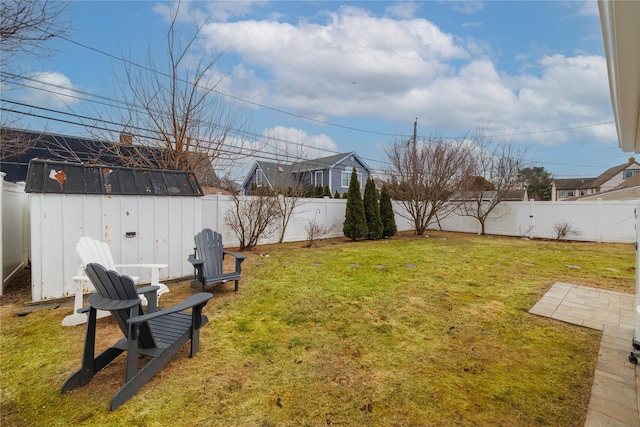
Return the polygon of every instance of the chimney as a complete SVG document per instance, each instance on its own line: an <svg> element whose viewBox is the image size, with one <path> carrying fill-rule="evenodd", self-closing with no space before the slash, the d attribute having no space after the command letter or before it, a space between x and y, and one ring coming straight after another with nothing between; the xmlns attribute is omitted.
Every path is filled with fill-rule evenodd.
<svg viewBox="0 0 640 427"><path fill-rule="evenodd" d="M629 159L629 163L634 163L635 161L635 157L630 157Z"/></svg>
<svg viewBox="0 0 640 427"><path fill-rule="evenodd" d="M121 144L132 145L133 143L133 134L125 132L122 132L120 135L120 142Z"/></svg>

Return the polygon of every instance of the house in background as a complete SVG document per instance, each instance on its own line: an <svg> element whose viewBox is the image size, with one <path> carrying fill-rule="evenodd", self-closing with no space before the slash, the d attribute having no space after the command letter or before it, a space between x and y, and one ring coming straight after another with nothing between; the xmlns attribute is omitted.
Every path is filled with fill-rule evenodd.
<svg viewBox="0 0 640 427"><path fill-rule="evenodd" d="M6 128L1 128L0 133L0 171L6 173L5 180L9 182L22 182L26 181L29 162L33 159L39 159L96 165L104 165L118 167L128 167L132 166L127 159L148 151L146 168L159 169L156 160L162 157L162 153L160 149L134 145L133 135L125 133L120 135L120 139L117 143L94 139L73 137L49 133ZM203 154L191 153L189 163L193 165L197 163L201 165L194 173L202 187L216 186L219 181L210 162L201 162Z"/></svg>
<svg viewBox="0 0 640 427"><path fill-rule="evenodd" d="M301 186L311 189L317 187L328 187L333 196L336 191L342 195L348 191L352 171L355 166L361 191L364 192L364 187L369 176L372 176L372 169L354 152L348 152L325 157L285 164L260 161L256 161L247 175L243 183L244 193L250 196L254 188L267 188L271 191L279 189L295 188Z"/></svg>
<svg viewBox="0 0 640 427"><path fill-rule="evenodd" d="M627 163L612 167L597 177L593 178L583 178L557 179L553 181L552 190L552 201L572 200L589 197L591 200L595 195L608 192L624 185L625 181L632 178L640 173L640 164L632 156Z"/></svg>
<svg viewBox="0 0 640 427"><path fill-rule="evenodd" d="M482 195L482 201L493 201L496 195L496 191L485 191L481 192L475 191L463 191L452 194L449 198L450 201L462 202L467 201L475 202L479 200ZM505 190L498 192L498 198L501 202L508 201L529 201L528 194L526 189L511 189L509 190Z"/></svg>

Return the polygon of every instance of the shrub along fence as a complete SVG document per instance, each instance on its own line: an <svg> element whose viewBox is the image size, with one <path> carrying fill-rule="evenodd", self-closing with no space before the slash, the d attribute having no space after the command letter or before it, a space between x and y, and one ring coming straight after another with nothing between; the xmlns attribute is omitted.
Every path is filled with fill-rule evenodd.
<svg viewBox="0 0 640 427"><path fill-rule="evenodd" d="M486 222L486 233L491 234L521 237L555 239L558 234L555 227L565 224L575 231L566 235L565 239L587 241L632 243L636 240L635 224L635 209L640 201L605 201L599 200L586 202L575 201L551 202L505 202L499 205ZM326 227L333 227L326 237L341 237L346 205L346 199L321 198L323 199L300 199L293 213L285 234L284 242L303 241L308 237L304 226L313 220ZM202 226L214 229L223 233L225 245L233 246L238 244L238 239L225 223L225 212L233 207L231 196L213 195L202 198ZM431 225L428 229L474 233L480 233L480 225L476 219L453 214ZM398 231L409 231L413 229L412 222L401 215L402 208L398 203L394 203L394 209ZM261 239L260 244L277 243L279 235L277 231Z"/></svg>

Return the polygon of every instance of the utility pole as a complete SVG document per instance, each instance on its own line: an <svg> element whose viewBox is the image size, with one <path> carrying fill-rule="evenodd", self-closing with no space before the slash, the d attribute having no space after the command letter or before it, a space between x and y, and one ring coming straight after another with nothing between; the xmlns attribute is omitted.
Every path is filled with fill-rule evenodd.
<svg viewBox="0 0 640 427"><path fill-rule="evenodd" d="M414 122L414 127L412 140L414 145L416 144L417 140L417 119L418 121L417 117Z"/></svg>

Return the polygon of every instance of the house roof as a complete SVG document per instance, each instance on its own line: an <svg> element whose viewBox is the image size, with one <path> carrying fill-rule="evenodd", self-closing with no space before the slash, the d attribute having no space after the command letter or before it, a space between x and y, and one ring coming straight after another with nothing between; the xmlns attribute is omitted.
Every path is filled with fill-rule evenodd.
<svg viewBox="0 0 640 427"><path fill-rule="evenodd" d="M291 186L292 187L296 184L292 174L293 170L292 165L285 165L278 163L260 161L256 161L258 167L262 170L264 179L267 180L271 188L272 188L278 183L285 187Z"/></svg>
<svg viewBox="0 0 640 427"><path fill-rule="evenodd" d="M627 163L615 166L610 168L595 178L580 178L558 179L554 179L555 185L557 190L594 189L598 189L605 183L632 165L638 165L640 168L640 163L636 162L635 158L631 157Z"/></svg>
<svg viewBox="0 0 640 427"><path fill-rule="evenodd" d="M612 190L619 190L623 189L636 187L640 186L640 174L635 174L633 177L626 179L621 183Z"/></svg>
<svg viewBox="0 0 640 427"><path fill-rule="evenodd" d="M496 191L485 191L481 192L477 191L463 191L452 194L449 200L460 201L476 201L481 194L483 200L492 200L496 193ZM499 201L523 201L527 200L527 189L512 189L510 190L504 190L499 192Z"/></svg>
<svg viewBox="0 0 640 427"><path fill-rule="evenodd" d="M190 172L171 170L130 168L104 165L89 165L77 163L33 159L29 164L25 190L28 193L94 194L115 195L166 196L202 196L203 192L194 174Z"/></svg>
<svg viewBox="0 0 640 427"><path fill-rule="evenodd" d="M40 133L23 130L3 128L0 131L0 140L7 150L13 149L13 153L3 153L0 169L7 174L4 180L12 182L26 181L29 163L31 159L48 159L60 161L74 161L87 162L91 160L101 164L112 165L122 165L113 154L105 151L105 142L96 140L79 138L47 133Z"/></svg>
<svg viewBox="0 0 640 427"><path fill-rule="evenodd" d="M355 152L347 152L324 157L296 162L294 164L294 171L298 172L311 171L331 168L345 159L350 156L354 156L367 170L371 175L372 171L368 166Z"/></svg>
<svg viewBox="0 0 640 427"><path fill-rule="evenodd" d="M592 183L591 188L599 188L603 184L608 181L616 175L626 169L630 166L634 164L640 166L635 160L632 156L627 163L615 166L607 170L596 178Z"/></svg>
<svg viewBox="0 0 640 427"><path fill-rule="evenodd" d="M584 188L592 188L592 182L597 178L580 178L558 179L554 179L556 190L572 190Z"/></svg>
<svg viewBox="0 0 640 427"><path fill-rule="evenodd" d="M294 174L301 172L311 172L331 168L349 156L354 156L371 175L372 171L368 166L355 152L347 152L319 158L294 162L289 164L260 161L256 161L245 178L242 186L245 187L258 167L263 173L263 178L266 179L272 189L274 185L280 178L286 186L294 187L296 183ZM284 173L287 175L282 178L277 177L279 173Z"/></svg>
<svg viewBox="0 0 640 427"><path fill-rule="evenodd" d="M50 133L36 132L18 129L2 128L0 132L0 139L3 149L1 154L0 170L6 173L5 181L18 182L26 180L30 159L44 159L58 161L84 163L122 167L132 166L126 162L126 157L140 157L139 152L150 153L146 157L151 166L158 165L156 160L162 156L159 150L149 147L119 144L114 151L114 143L101 140L74 137ZM200 181L209 185L214 185L219 181L210 163L204 163L204 167L200 167L195 173ZM195 164L204 155L199 153L191 153L189 160L190 164Z"/></svg>

